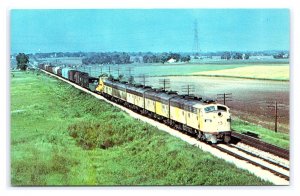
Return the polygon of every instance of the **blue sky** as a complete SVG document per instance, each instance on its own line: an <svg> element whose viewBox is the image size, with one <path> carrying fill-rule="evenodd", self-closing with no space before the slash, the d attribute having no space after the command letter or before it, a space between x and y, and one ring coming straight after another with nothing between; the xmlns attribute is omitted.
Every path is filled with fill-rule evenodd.
<svg viewBox="0 0 300 196"><path fill-rule="evenodd" d="M93 51L97 52L104 51L117 51L134 52L138 51L167 52L171 51L178 52L189 52L193 51L194 41L194 21L198 20L198 28L199 46L201 51L223 51L227 50L236 51L284 50L289 50L290 18L290 14L288 9L117 9L83 10L12 10L10 14L10 29L11 53L21 52L30 53L40 52Z"/></svg>

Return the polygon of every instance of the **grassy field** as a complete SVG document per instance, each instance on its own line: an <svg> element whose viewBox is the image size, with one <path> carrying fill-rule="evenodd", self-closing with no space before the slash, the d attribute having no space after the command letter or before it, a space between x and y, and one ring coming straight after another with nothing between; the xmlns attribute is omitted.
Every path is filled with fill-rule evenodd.
<svg viewBox="0 0 300 196"><path fill-rule="evenodd" d="M233 129L240 133L250 131L250 132L258 134L258 135L261 140L274 145L285 149L289 149L290 143L289 134L284 133L274 132L274 131L255 124L244 121L237 118L234 118L232 122L232 129Z"/></svg>
<svg viewBox="0 0 300 196"><path fill-rule="evenodd" d="M255 65L257 66L253 66L239 67L221 70L215 70L196 72L191 75L215 76L236 77L244 78L259 79L283 80L289 80L289 65L276 66L268 65L269 66L261 65Z"/></svg>
<svg viewBox="0 0 300 196"><path fill-rule="evenodd" d="M154 127L136 120L114 107L80 91L58 80L42 74L14 73L11 82L11 182L12 186L35 185L270 185L270 183L261 180L248 172L239 169L234 166L180 140L161 131Z"/></svg>

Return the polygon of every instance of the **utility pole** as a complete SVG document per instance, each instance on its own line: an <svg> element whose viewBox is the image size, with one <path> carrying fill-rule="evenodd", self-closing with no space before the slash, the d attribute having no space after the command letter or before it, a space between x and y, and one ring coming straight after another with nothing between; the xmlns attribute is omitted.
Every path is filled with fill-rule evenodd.
<svg viewBox="0 0 300 196"><path fill-rule="evenodd" d="M121 76L120 75L120 69L121 71L119 64L116 69L117 73L117 77Z"/></svg>
<svg viewBox="0 0 300 196"><path fill-rule="evenodd" d="M225 93L221 94L217 94L217 101L222 100L223 100L223 104L226 105L226 102L229 101L233 101L232 98L232 93Z"/></svg>
<svg viewBox="0 0 300 196"><path fill-rule="evenodd" d="M108 68L109 75L111 75L111 70L109 65Z"/></svg>
<svg viewBox="0 0 300 196"><path fill-rule="evenodd" d="M126 69L128 73L128 82L131 84L135 83L134 82L134 78L131 73L133 69L133 67L127 67L127 69Z"/></svg>
<svg viewBox="0 0 300 196"><path fill-rule="evenodd" d="M131 75L132 67L127 67L128 77L132 76Z"/></svg>
<svg viewBox="0 0 300 196"><path fill-rule="evenodd" d="M101 65L99 65L100 71L100 75L104 74L103 73L103 64Z"/></svg>
<svg viewBox="0 0 300 196"><path fill-rule="evenodd" d="M91 66L89 66L89 75L91 75Z"/></svg>
<svg viewBox="0 0 300 196"><path fill-rule="evenodd" d="M139 77L141 78L140 82L142 83L144 87L146 86L146 82L148 82L147 78L148 76L144 74L143 74Z"/></svg>
<svg viewBox="0 0 300 196"><path fill-rule="evenodd" d="M170 79L159 79L159 84L162 85L163 85L163 90L165 90L169 88L170 88Z"/></svg>
<svg viewBox="0 0 300 196"><path fill-rule="evenodd" d="M194 85L191 85L190 84L182 86L182 92L187 93L188 97L192 92L193 94L195 92L195 88Z"/></svg>
<svg viewBox="0 0 300 196"><path fill-rule="evenodd" d="M282 107L283 107L283 105L278 103L276 100L275 103L268 103L270 104L266 107L274 109L274 123L275 123L274 127L274 131L277 132L278 130L278 118L282 117L283 116L279 116L278 113L278 109Z"/></svg>

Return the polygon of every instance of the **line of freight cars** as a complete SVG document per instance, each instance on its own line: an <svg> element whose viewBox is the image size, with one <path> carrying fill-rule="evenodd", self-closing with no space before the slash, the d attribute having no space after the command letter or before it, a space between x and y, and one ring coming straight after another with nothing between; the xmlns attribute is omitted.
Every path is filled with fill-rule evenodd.
<svg viewBox="0 0 300 196"><path fill-rule="evenodd" d="M79 85L84 88L88 89L92 91L96 91L95 90L98 85L98 80L100 79L93 77L89 76L89 74L85 72L78 71L71 68L63 68L46 64L39 64L39 68L48 72L52 73L68 80Z"/></svg>

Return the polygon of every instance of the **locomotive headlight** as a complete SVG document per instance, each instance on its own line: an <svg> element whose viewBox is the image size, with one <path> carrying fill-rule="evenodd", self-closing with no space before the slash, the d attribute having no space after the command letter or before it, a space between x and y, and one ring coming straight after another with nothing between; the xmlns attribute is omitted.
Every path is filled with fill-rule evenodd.
<svg viewBox="0 0 300 196"><path fill-rule="evenodd" d="M212 122L212 120L210 119L205 119L205 122Z"/></svg>

